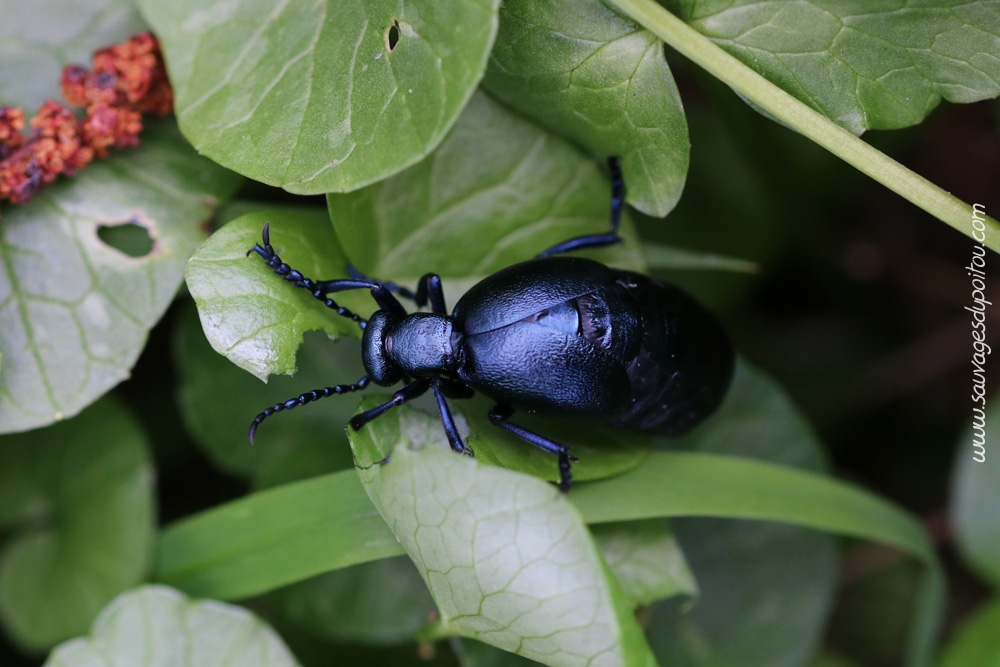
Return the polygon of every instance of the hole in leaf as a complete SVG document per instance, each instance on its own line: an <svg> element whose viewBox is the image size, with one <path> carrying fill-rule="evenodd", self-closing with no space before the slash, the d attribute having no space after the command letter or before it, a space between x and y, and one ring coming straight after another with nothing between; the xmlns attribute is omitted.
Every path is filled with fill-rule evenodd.
<svg viewBox="0 0 1000 667"><path fill-rule="evenodd" d="M153 250L154 242L147 228L133 222L117 225L99 225L97 232L98 238L107 245L133 258L139 258L149 255Z"/></svg>
<svg viewBox="0 0 1000 667"><path fill-rule="evenodd" d="M398 20L394 20L392 24L388 29L386 34L386 38L389 52L393 50L398 42L400 37L400 33Z"/></svg>

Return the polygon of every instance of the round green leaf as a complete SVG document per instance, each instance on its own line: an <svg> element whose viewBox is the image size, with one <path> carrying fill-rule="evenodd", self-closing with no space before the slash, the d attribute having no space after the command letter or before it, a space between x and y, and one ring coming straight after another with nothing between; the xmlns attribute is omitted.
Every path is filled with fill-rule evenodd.
<svg viewBox="0 0 1000 667"><path fill-rule="evenodd" d="M754 0L672 0L668 5L683 20L749 66L845 128L859 135L867 129L892 129L919 123L943 98L955 102L972 102L1000 95L1000 61L994 55L1000 51L1000 18L991 3L956 3L949 0L934 0L912 7L894 0L858 3L799 0L788 2L761 2Z"/></svg>
<svg viewBox="0 0 1000 667"><path fill-rule="evenodd" d="M431 270L448 278L481 277L534 256L549 247L577 235L606 232L610 224L611 183L596 164L563 141L522 120L481 93L474 96L449 136L428 159L396 176L352 194L327 196L335 231L351 261L368 275L410 283ZM627 244L593 251L593 256L608 264L641 270L642 256L627 221L623 222Z"/></svg>
<svg viewBox="0 0 1000 667"><path fill-rule="evenodd" d="M9 0L0 0L0 16L5 17L0 26L0 104L22 106L30 114L46 99L60 99L59 82L63 66L72 63L90 66L93 51L123 40L145 27L133 3L128 0L49 0L27 4Z"/></svg>
<svg viewBox="0 0 1000 667"><path fill-rule="evenodd" d="M238 665L242 667L292 667L298 664L278 635L268 626L243 608L210 600L193 601L166 586L145 586L120 596L105 608L94 623L89 636L67 642L53 651L44 667L110 667L120 665L135 667L185 667L197 665Z"/></svg>
<svg viewBox="0 0 1000 667"><path fill-rule="evenodd" d="M424 577L441 614L438 634L470 637L549 665L645 665L651 656L615 578L609 574L578 512L554 486L515 472L481 464L449 450L437 419L415 410L403 408L392 411L351 436L360 475L370 498Z"/></svg>
<svg viewBox="0 0 1000 667"><path fill-rule="evenodd" d="M508 0L502 5L500 29L484 82L487 91L505 104L602 159L609 155L619 155L629 188L629 204L648 214L661 217L673 210L682 192L688 168L690 145L681 99L664 56L664 45L657 37L615 13L598 0Z"/></svg>
<svg viewBox="0 0 1000 667"><path fill-rule="evenodd" d="M349 191L381 179L421 159L443 139L481 79L496 32L498 0L442 0L435 2L339 1L276 5L245 2L161 2L142 0L140 7L162 42L175 95L175 107L182 130L200 152L246 176L302 194Z"/></svg>
<svg viewBox="0 0 1000 667"><path fill-rule="evenodd" d="M5 358L0 379L0 432L22 431L74 415L128 375L146 341L149 328L157 322L173 298L182 278L184 263L204 237L203 222L211 216L218 200L228 197L240 179L195 154L168 121L157 122L143 133L143 147L117 154L51 186L26 205L5 209L0 227L0 350ZM150 253L140 257L131 256L102 240L102 229L135 224L152 240Z"/></svg>
<svg viewBox="0 0 1000 667"><path fill-rule="evenodd" d="M120 592L141 582L149 565L154 521L153 474L145 437L129 415L108 398L71 420L31 433L6 436L0 440L0 527L31 526L7 540L0 554L0 617L9 636L26 649L39 651L85 631L99 610Z"/></svg>

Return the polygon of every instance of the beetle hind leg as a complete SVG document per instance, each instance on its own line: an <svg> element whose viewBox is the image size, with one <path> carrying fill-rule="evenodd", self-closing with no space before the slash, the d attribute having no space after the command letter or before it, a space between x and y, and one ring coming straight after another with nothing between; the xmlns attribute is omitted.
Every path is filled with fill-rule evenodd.
<svg viewBox="0 0 1000 667"><path fill-rule="evenodd" d="M542 450L557 456L560 475L559 489L563 492L568 492L572 484L571 467L571 462L579 460L571 456L569 448L563 444L540 435L510 422L509 418L513 415L514 409L502 403L498 403L489 411L489 418L491 423L516 435L528 443Z"/></svg>

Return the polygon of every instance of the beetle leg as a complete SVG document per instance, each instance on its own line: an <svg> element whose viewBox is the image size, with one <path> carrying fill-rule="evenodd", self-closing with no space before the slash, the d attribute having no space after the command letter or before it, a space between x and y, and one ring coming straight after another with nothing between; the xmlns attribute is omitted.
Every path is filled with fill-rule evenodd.
<svg viewBox="0 0 1000 667"><path fill-rule="evenodd" d="M370 382L368 376L364 376L356 384L338 385L316 389L267 408L255 417L249 429L249 438L252 445L254 441L256 431L263 420L276 413L288 410L327 397L363 390Z"/></svg>
<svg viewBox="0 0 1000 667"><path fill-rule="evenodd" d="M406 385L392 395L391 399L365 412L354 416L349 423L352 429L356 431L361 429L365 425L383 414L392 408L402 405L426 392L430 385L429 380L419 380Z"/></svg>
<svg viewBox="0 0 1000 667"><path fill-rule="evenodd" d="M446 400L445 393L446 386L445 381L439 378L434 378L429 381L434 392L442 422L443 427L451 447L456 452L472 455L471 449L467 447L463 441Z"/></svg>
<svg viewBox="0 0 1000 667"><path fill-rule="evenodd" d="M502 403L496 403L489 413L491 423L507 430L534 446L557 456L560 475L559 489L564 492L568 492L572 482L571 471L571 461L578 460L570 455L570 450L566 445L544 437L508 421L515 410L509 406Z"/></svg>
<svg viewBox="0 0 1000 667"><path fill-rule="evenodd" d="M432 273L428 273L421 278L418 284L418 288L414 299L416 304L422 307L427 303L429 298L433 314L448 315L446 308L443 291L443 286L440 277L436 274Z"/></svg>
<svg viewBox="0 0 1000 667"><path fill-rule="evenodd" d="M416 293L393 282L368 278L352 265L349 264L347 268L351 276L356 280L380 284L388 290L405 299L411 300L419 307L424 307L430 301L433 313L447 315L441 280L437 274L429 273L423 276L418 283Z"/></svg>
<svg viewBox="0 0 1000 667"><path fill-rule="evenodd" d="M389 291L393 292L403 298L412 301L416 301L416 297L415 293L408 289L390 281L385 281L377 279L371 279L364 275L355 267L351 264L347 264L347 268L348 272L353 278L361 280L368 280L372 282L378 282L385 286Z"/></svg>
<svg viewBox="0 0 1000 667"><path fill-rule="evenodd" d="M618 232L626 191L625 185L618 157L612 156L607 160L611 175L612 188L611 209L611 225L609 233L580 236L570 239L548 249L537 255L536 258L542 258L561 253L577 250L607 246L623 242Z"/></svg>

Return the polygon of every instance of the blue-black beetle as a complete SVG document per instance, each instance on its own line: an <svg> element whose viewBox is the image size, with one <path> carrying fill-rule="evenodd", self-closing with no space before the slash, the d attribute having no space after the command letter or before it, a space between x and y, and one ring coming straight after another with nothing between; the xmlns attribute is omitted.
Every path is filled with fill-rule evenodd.
<svg viewBox="0 0 1000 667"><path fill-rule="evenodd" d="M516 409L589 420L606 426L673 435L683 433L712 413L720 404L731 381L735 357L726 335L716 319L683 291L643 275L611 268L590 259L551 256L564 252L619 243L618 228L625 195L624 181L616 158L608 158L612 179L611 229L608 233L574 238L546 250L532 260L503 269L475 285L459 301L451 315L447 313L440 279L435 273L423 276L415 293L390 283L369 279L350 268L353 277L315 282L283 263L270 244L268 225L263 228L262 243L252 248L279 276L308 291L338 314L356 321L363 331L362 352L366 375L354 384L323 387L270 407L256 416L250 428L251 442L260 423L269 416L325 397L364 389L371 382L384 386L406 383L390 400L351 419L350 426L356 430L396 406L433 389L446 435L455 452L470 453L457 429L446 398L467 398L479 391L497 402L488 415L491 422L558 458L561 490L570 489L572 456L568 447L508 421ZM327 297L329 293L368 288L379 308L367 321ZM430 302L431 312L407 313L393 292L422 306Z"/></svg>

